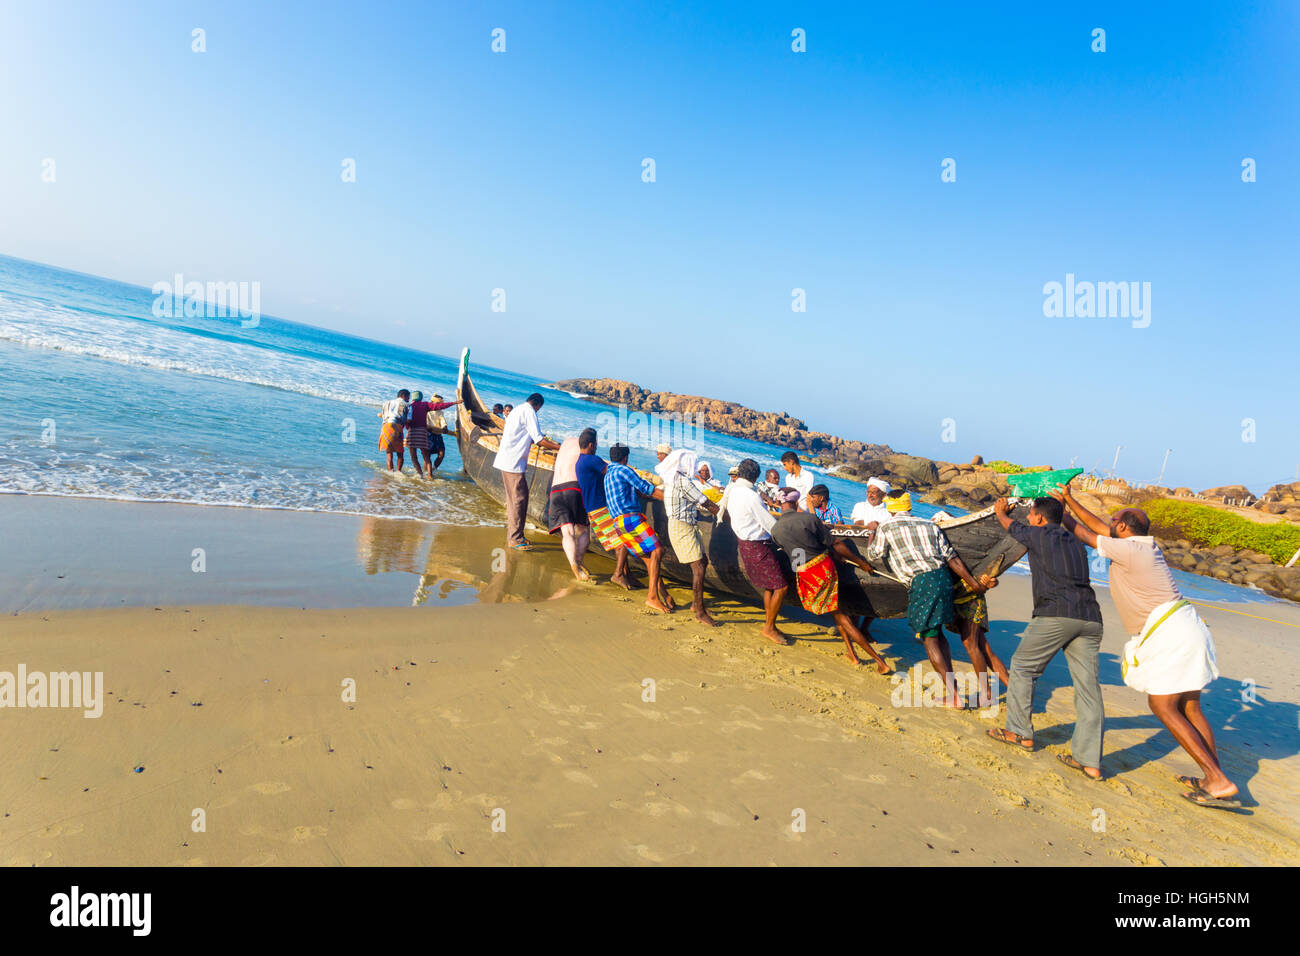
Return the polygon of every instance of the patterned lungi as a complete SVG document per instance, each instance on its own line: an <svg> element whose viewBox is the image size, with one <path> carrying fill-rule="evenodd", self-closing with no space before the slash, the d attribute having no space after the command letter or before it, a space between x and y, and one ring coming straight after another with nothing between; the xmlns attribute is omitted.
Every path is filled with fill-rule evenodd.
<svg viewBox="0 0 1300 956"><path fill-rule="evenodd" d="M427 451L429 447L428 432L427 427L412 425L407 429L407 433L405 439L405 444L407 448L416 449Z"/></svg>
<svg viewBox="0 0 1300 956"><path fill-rule="evenodd" d="M787 587L787 582L781 568L773 542L769 538L755 541L738 540L738 550L743 570L750 581L757 589L774 591Z"/></svg>
<svg viewBox="0 0 1300 956"><path fill-rule="evenodd" d="M608 551L613 552L624 546L617 524L607 508L601 508L588 512L589 523L592 534L602 547Z"/></svg>
<svg viewBox="0 0 1300 956"><path fill-rule="evenodd" d="M659 541L653 529L643 514L638 512L619 516L614 519L619 529L621 541L632 553L644 558L652 554L659 546Z"/></svg>
<svg viewBox="0 0 1300 956"><path fill-rule="evenodd" d="M963 586L957 585L958 592L954 594L954 618L947 623L954 630L960 632L960 626L964 621L973 623L980 629L988 631L988 607L986 597L982 594L977 595L967 592Z"/></svg>
<svg viewBox="0 0 1300 956"><path fill-rule="evenodd" d="M386 422L382 425L378 449L384 452L399 453L403 451L403 425L395 422Z"/></svg>
<svg viewBox="0 0 1300 956"><path fill-rule="evenodd" d="M836 566L829 552L825 552L820 556L800 566L795 568L796 585L799 598L804 608L814 614L829 614L839 609L838 594L838 574Z"/></svg>
<svg viewBox="0 0 1300 956"><path fill-rule="evenodd" d="M908 620L915 634L922 638L942 635L942 626L953 618L953 575L946 566L919 574L913 578L909 587Z"/></svg>

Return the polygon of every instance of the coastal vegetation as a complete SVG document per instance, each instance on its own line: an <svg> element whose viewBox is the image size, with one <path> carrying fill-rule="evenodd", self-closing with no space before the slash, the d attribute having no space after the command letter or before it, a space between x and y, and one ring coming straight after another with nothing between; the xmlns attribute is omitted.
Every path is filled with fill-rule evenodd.
<svg viewBox="0 0 1300 956"><path fill-rule="evenodd" d="M1253 522L1237 515L1205 505L1164 499L1143 504L1152 522L1152 533L1161 538L1180 538L1204 547L1229 546L1237 550L1251 550L1270 556L1276 563L1285 563L1300 547L1300 526L1284 522L1265 524Z"/></svg>
<svg viewBox="0 0 1300 956"><path fill-rule="evenodd" d="M1045 471L1050 470L1050 466L1024 466L1003 460L995 460L985 463L988 467L1001 474L1016 474Z"/></svg>

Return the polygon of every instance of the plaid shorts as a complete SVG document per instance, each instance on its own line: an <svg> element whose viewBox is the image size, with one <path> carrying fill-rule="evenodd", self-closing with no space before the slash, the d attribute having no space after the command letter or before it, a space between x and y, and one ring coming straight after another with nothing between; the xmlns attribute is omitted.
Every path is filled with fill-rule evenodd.
<svg viewBox="0 0 1300 956"><path fill-rule="evenodd" d="M653 529L643 514L639 512L620 516L614 519L618 527L622 543L634 554L643 558L647 557L659 548L659 541Z"/></svg>
<svg viewBox="0 0 1300 956"><path fill-rule="evenodd" d="M622 540L617 522L609 513L608 508L601 508L588 512L589 525L592 534L596 540L606 551L615 552L624 544Z"/></svg>

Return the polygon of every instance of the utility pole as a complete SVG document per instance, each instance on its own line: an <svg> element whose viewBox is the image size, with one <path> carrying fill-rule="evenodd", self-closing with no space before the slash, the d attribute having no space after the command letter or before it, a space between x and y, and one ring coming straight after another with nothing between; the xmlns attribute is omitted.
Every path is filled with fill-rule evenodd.
<svg viewBox="0 0 1300 956"><path fill-rule="evenodd" d="M1169 456L1172 450L1167 449L1165 453L1164 459L1160 473L1160 475L1156 483L1158 485L1162 485L1163 477Z"/></svg>

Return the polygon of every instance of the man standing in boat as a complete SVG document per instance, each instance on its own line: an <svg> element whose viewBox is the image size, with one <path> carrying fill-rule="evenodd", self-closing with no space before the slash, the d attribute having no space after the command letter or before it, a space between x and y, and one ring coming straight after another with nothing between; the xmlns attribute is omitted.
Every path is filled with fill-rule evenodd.
<svg viewBox="0 0 1300 956"><path fill-rule="evenodd" d="M799 509L807 511L809 507L808 496L816 480L814 474L802 465L798 455L792 451L787 451L782 455L781 463L787 474L784 486L796 489L800 494Z"/></svg>
<svg viewBox="0 0 1300 956"><path fill-rule="evenodd" d="M507 543L510 548L522 551L531 551L532 547L523 534L528 511L529 487L526 479L527 461L534 443L544 450L559 450L559 444L542 436L536 415L544 403L544 398L538 393L533 393L506 417L494 465L501 472L505 489L507 517Z"/></svg>

